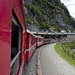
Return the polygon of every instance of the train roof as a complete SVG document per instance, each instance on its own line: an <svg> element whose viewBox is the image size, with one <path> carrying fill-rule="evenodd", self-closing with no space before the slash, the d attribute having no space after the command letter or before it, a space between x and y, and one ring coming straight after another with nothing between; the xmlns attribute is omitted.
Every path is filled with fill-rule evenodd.
<svg viewBox="0 0 75 75"><path fill-rule="evenodd" d="M32 34L30 35L36 36L34 34L27 29L27 33Z"/></svg>
<svg viewBox="0 0 75 75"><path fill-rule="evenodd" d="M43 38L43 37L35 35L27 29L27 32L32 35L36 37L37 38Z"/></svg>
<svg viewBox="0 0 75 75"><path fill-rule="evenodd" d="M37 36L35 37L38 38L43 38L45 37Z"/></svg>

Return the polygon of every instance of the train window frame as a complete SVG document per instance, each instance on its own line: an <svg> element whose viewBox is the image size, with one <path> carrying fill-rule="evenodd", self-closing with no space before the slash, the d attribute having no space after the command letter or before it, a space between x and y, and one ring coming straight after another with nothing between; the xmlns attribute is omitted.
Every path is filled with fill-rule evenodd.
<svg viewBox="0 0 75 75"><path fill-rule="evenodd" d="M22 34L22 29L20 25L16 20L12 14L12 20L19 28L19 29L21 32L19 32L19 35L21 35ZM21 47L21 39L20 38L23 38L20 36L19 38L19 46L18 47L20 48L18 48L20 52L21 48L20 45Z"/></svg>
<svg viewBox="0 0 75 75"><path fill-rule="evenodd" d="M19 30L18 34L19 32L18 36L19 34L18 41L17 53L11 61L11 66L10 64L11 68L13 64L14 64L16 60L19 56L21 52L21 48L22 38L22 27L21 26L15 17L13 13L12 14L12 23L13 21L15 25L18 26ZM11 48L12 50L12 45ZM11 40L12 42L12 39Z"/></svg>

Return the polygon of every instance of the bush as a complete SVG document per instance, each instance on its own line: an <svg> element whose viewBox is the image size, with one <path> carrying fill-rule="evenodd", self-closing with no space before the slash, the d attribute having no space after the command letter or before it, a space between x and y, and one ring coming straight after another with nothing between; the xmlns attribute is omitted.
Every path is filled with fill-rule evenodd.
<svg viewBox="0 0 75 75"><path fill-rule="evenodd" d="M31 19L25 19L27 23L31 24Z"/></svg>
<svg viewBox="0 0 75 75"><path fill-rule="evenodd" d="M51 20L52 18L52 16L47 14L47 15Z"/></svg>
<svg viewBox="0 0 75 75"><path fill-rule="evenodd" d="M33 20L33 23L37 26L39 26L37 21Z"/></svg>
<svg viewBox="0 0 75 75"><path fill-rule="evenodd" d="M45 29L44 28L45 26L45 23L43 22L40 23L41 28Z"/></svg>
<svg viewBox="0 0 75 75"><path fill-rule="evenodd" d="M52 8L53 10L55 7L55 5L54 5L48 1L46 0L44 1L47 3L48 7Z"/></svg>
<svg viewBox="0 0 75 75"><path fill-rule="evenodd" d="M46 13L44 9L40 9L43 14L47 14Z"/></svg>
<svg viewBox="0 0 75 75"><path fill-rule="evenodd" d="M49 26L48 21L43 22L43 20L40 24L40 27L44 29L45 31L45 29L49 29L50 25Z"/></svg>
<svg viewBox="0 0 75 75"><path fill-rule="evenodd" d="M35 0L31 1L33 2L33 4L37 6L37 4Z"/></svg>
<svg viewBox="0 0 75 75"><path fill-rule="evenodd" d="M40 15L38 16L42 17L41 14L40 10L34 6L28 4L24 4L33 14L34 15Z"/></svg>
<svg viewBox="0 0 75 75"><path fill-rule="evenodd" d="M46 24L45 27L47 29L49 29L50 25L48 24Z"/></svg>
<svg viewBox="0 0 75 75"><path fill-rule="evenodd" d="M64 10L61 8L57 6L54 7L59 10L63 13L64 13Z"/></svg>
<svg viewBox="0 0 75 75"><path fill-rule="evenodd" d="M64 43L63 44L63 45L72 49L75 49L75 41L70 42Z"/></svg>

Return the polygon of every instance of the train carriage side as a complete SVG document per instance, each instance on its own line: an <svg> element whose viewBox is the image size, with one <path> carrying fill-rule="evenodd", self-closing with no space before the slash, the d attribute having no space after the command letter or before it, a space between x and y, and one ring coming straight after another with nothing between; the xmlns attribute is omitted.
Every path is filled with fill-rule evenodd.
<svg viewBox="0 0 75 75"><path fill-rule="evenodd" d="M44 44L44 38L43 37L39 37L38 35L37 40L37 46L36 44L37 47Z"/></svg>
<svg viewBox="0 0 75 75"><path fill-rule="evenodd" d="M38 44L39 40L38 36L36 36L36 47L38 47Z"/></svg>
<svg viewBox="0 0 75 75"><path fill-rule="evenodd" d="M0 75L22 75L22 73L24 62L24 52L23 54L24 48L24 44L25 38L24 38L25 36L26 28L24 15L23 4L22 0L0 0Z"/></svg>
<svg viewBox="0 0 75 75"><path fill-rule="evenodd" d="M27 32L27 43L26 56L26 62L30 59L33 53L36 48L36 39L35 35L31 34L32 33Z"/></svg>

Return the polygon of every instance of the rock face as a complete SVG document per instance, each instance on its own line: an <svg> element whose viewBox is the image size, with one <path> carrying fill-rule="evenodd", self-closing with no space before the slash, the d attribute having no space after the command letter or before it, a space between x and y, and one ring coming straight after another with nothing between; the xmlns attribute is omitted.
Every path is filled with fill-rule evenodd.
<svg viewBox="0 0 75 75"><path fill-rule="evenodd" d="M70 15L67 9L60 1L61 0L24 0L23 4L24 2L25 15L27 28L32 31L35 31L40 32L38 31L42 32L46 32L48 30L50 32L56 32L54 31L59 32L62 30L66 30L68 33L68 30L72 30L73 24L75 23L74 20Z"/></svg>
<svg viewBox="0 0 75 75"><path fill-rule="evenodd" d="M53 12L54 20L53 18L54 23L58 22L59 24L59 25L63 26L67 26L66 25L65 17L61 14L61 11L57 10L53 10L54 14Z"/></svg>
<svg viewBox="0 0 75 75"><path fill-rule="evenodd" d="M72 51L75 55L75 49L72 49Z"/></svg>
<svg viewBox="0 0 75 75"><path fill-rule="evenodd" d="M32 31L37 32L38 28L36 25L33 24L29 25L31 24L27 24L28 26L28 30Z"/></svg>

